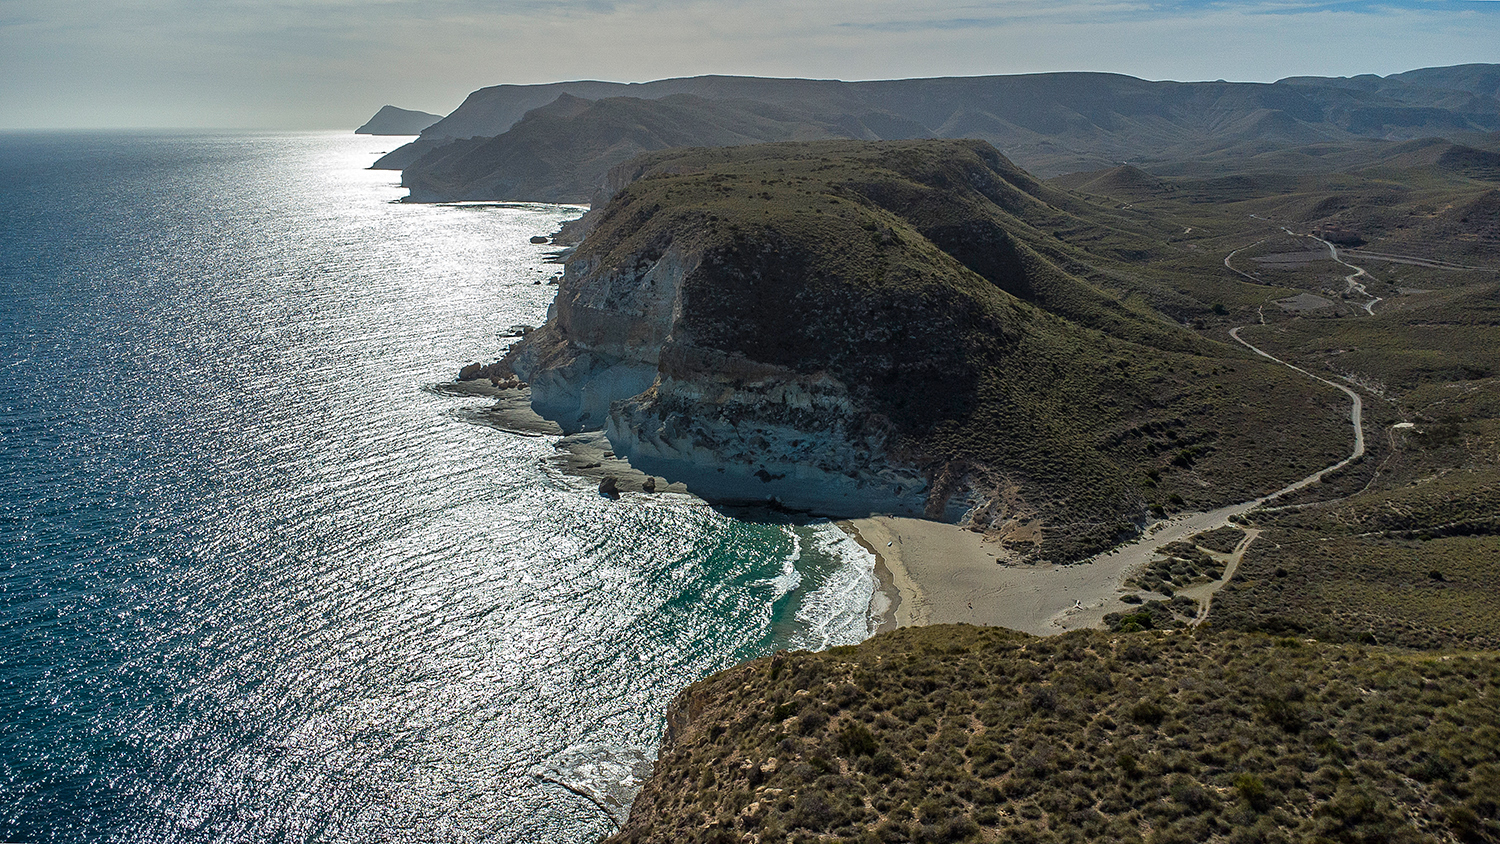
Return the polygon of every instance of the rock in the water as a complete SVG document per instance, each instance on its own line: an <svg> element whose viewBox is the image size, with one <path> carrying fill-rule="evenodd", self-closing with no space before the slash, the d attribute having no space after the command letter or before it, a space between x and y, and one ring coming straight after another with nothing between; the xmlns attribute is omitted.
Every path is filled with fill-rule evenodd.
<svg viewBox="0 0 1500 844"><path fill-rule="evenodd" d="M644 492L653 493L656 491L656 479L653 477L647 477L642 486Z"/></svg>
<svg viewBox="0 0 1500 844"><path fill-rule="evenodd" d="M458 380L463 381L469 381L479 379L484 373L485 368L480 363L475 362L461 368L458 376Z"/></svg>
<svg viewBox="0 0 1500 844"><path fill-rule="evenodd" d="M599 487L599 492L613 500L616 500L621 496L616 479L612 476L607 476L601 480Z"/></svg>
<svg viewBox="0 0 1500 844"><path fill-rule="evenodd" d="M543 244L548 243L549 239L545 236L538 235L530 237L530 242L533 244Z"/></svg>

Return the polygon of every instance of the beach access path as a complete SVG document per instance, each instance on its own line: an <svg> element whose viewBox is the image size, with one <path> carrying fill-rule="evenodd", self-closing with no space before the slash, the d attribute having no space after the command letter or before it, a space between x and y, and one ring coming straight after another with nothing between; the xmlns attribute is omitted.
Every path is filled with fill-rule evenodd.
<svg viewBox="0 0 1500 844"><path fill-rule="evenodd" d="M999 626L1039 635L1051 635L1075 629L1102 627L1104 615L1132 608L1120 596L1139 591L1122 589L1125 578L1151 561L1158 548L1230 524L1230 519L1312 484L1363 456L1362 399L1355 391L1280 360L1240 337L1242 327L1230 331L1233 339L1258 354L1345 393L1351 400L1350 420L1355 439L1349 457L1263 497L1202 513L1186 513L1149 525L1137 539L1082 562L1067 565L1008 563L1002 546L981 534L956 525L903 517L876 516L841 522L842 526L877 557L877 573L889 607L878 628L953 623ZM1231 576L1254 536L1249 536L1231 556L1223 578L1208 587L1197 587L1188 593L1205 605Z"/></svg>

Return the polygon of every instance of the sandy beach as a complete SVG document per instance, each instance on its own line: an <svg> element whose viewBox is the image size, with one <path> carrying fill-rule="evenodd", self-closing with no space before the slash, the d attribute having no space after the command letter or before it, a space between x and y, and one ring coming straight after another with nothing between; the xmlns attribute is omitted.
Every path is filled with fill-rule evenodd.
<svg viewBox="0 0 1500 844"><path fill-rule="evenodd" d="M1152 560L1158 548L1230 524L1230 519L1310 485L1361 457L1365 453L1361 398L1354 390L1282 361L1238 336L1244 325L1230 331L1230 337L1253 352L1345 393L1351 400L1349 419L1354 435L1350 456L1266 496L1202 513L1184 513L1148 526L1138 539L1079 563L1064 566L1018 564L996 543L956 525L890 516L874 516L839 523L877 556L878 587L889 596L888 608L878 627L963 623L1006 627L1038 635L1048 635L1076 629L1102 626L1103 616L1129 608L1120 598L1140 591L1123 588L1123 581ZM1199 624L1205 619L1213 594L1231 579L1245 551L1260 531L1251 530L1231 555L1218 555L1226 567L1222 579L1180 590L1200 603Z"/></svg>
<svg viewBox="0 0 1500 844"><path fill-rule="evenodd" d="M1080 563L1065 565L1011 563L1000 545L975 532L954 525L911 518L876 516L839 523L877 556L876 572L891 607L880 620L880 631L900 626L958 623L1005 627L1038 635L1051 635L1075 629L1101 627L1104 615L1129 609L1120 596L1140 593L1121 584L1130 574L1150 561L1159 547L1228 524L1231 516L1252 508L1258 500L1205 513L1187 514L1152 525L1140 539ZM1207 598L1225 580L1197 589L1193 597Z"/></svg>

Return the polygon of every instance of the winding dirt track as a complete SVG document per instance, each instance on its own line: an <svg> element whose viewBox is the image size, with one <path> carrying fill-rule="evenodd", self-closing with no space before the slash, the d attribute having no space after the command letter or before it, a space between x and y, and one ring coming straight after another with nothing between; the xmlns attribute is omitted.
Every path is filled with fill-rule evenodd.
<svg viewBox="0 0 1500 844"><path fill-rule="evenodd" d="M1253 510L1273 500L1319 482L1325 475L1343 468L1365 454L1365 443L1362 421L1362 399L1355 391L1281 360L1243 339L1239 333L1245 326L1239 326L1229 332L1234 340L1259 355L1345 393L1352 401L1350 421L1354 431L1354 443L1349 457L1263 497L1203 513L1183 514L1152 526L1138 539L1076 565L1056 570L1062 579L1078 580L1088 598L1053 613L1041 625L1038 618L1027 619L1033 626L1017 626L1030 632L1045 634L1101 625L1104 614L1126 608L1118 599L1119 587L1128 573L1144 566L1154 557L1157 548L1229 524L1230 518ZM1191 593L1205 608L1217 590L1227 583L1234 572L1231 566L1221 580ZM1251 532L1232 555L1235 566L1257 534Z"/></svg>
<svg viewBox="0 0 1500 844"><path fill-rule="evenodd" d="M884 590L894 601L883 624L910 625L965 623L1002 626L1044 636L1069 630L1102 627L1105 614L1132 608L1120 600L1124 578L1151 562L1158 548L1229 524L1230 519L1315 483L1365 455L1361 397L1351 389L1283 361L1240 337L1243 325L1229 332L1234 340L1260 356L1343 392L1351 401L1350 421L1355 433L1349 457L1260 498L1201 513L1185 513L1152 525L1136 540L1076 564L1061 566L996 565L998 555L979 535L920 520L883 516L856 520L848 527L866 547L875 552ZM1224 576L1218 581L1189 588L1186 593L1201 603L1195 624L1203 621L1214 593L1232 577L1246 549L1254 542L1259 531L1250 530L1232 554L1227 556ZM1258 282L1231 264L1232 253L1225 258L1226 269Z"/></svg>
<svg viewBox="0 0 1500 844"><path fill-rule="evenodd" d="M1265 241L1263 239L1254 243L1231 252L1224 258L1223 263L1226 268L1250 281L1258 284L1262 283L1260 279L1250 274L1235 268L1231 263L1231 259L1240 251L1252 248Z"/></svg>
<svg viewBox="0 0 1500 844"><path fill-rule="evenodd" d="M1332 260L1355 271L1344 278L1346 285L1346 292L1356 292L1366 297L1371 299L1360 306L1373 317L1373 306L1384 299L1380 297L1374 297L1357 279L1361 277L1373 279L1364 268L1349 263L1340 257L1338 249L1332 242L1312 234L1300 235L1283 226L1283 231L1290 235L1307 237L1317 241L1327 247Z"/></svg>
<svg viewBox="0 0 1500 844"><path fill-rule="evenodd" d="M1362 425L1362 399L1354 390L1314 374L1279 359L1243 339L1239 334L1246 326L1239 326L1228 332L1234 340L1259 355L1345 393L1351 399L1352 405L1350 417L1355 433L1354 447L1350 457L1311 476L1272 494L1263 500L1268 500L1302 488L1321 479L1323 475L1341 468L1363 455L1365 451L1364 435Z"/></svg>

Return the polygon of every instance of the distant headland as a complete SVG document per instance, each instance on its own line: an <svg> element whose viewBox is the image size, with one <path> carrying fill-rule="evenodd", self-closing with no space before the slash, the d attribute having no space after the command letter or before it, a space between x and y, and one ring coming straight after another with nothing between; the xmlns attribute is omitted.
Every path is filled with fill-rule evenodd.
<svg viewBox="0 0 1500 844"><path fill-rule="evenodd" d="M370 120L355 130L355 134L380 135L416 135L441 120L442 116L420 111L403 109L386 104Z"/></svg>

